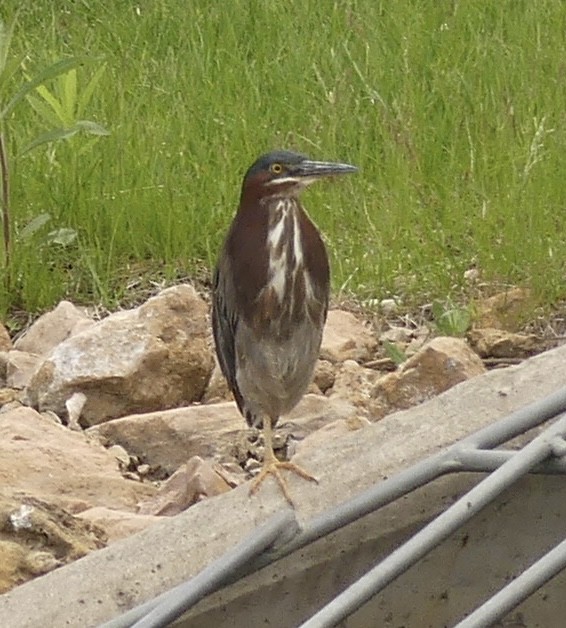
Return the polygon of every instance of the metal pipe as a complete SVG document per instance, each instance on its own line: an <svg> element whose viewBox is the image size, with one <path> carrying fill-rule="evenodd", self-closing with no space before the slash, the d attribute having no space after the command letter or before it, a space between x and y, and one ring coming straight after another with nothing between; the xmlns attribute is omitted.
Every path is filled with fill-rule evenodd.
<svg viewBox="0 0 566 628"><path fill-rule="evenodd" d="M359 495L314 518L302 531L295 522L294 532L276 540L264 551L255 555L239 567L228 572L223 566L230 553L215 561L222 569L226 577L219 586L225 586L349 524L410 492L447 473L466 471L491 471L512 462L520 452L504 451L484 451L476 448L494 447L544 422L566 409L566 388L522 408L469 436L441 452L427 458L383 481L377 483ZM102 628L127 628L153 608L170 593L166 593L105 624ZM539 473L557 473L566 471L566 461L552 459L532 465L529 470Z"/></svg>
<svg viewBox="0 0 566 628"><path fill-rule="evenodd" d="M161 628L182 615L188 609L204 597L218 590L236 573L253 558L267 549L282 537L286 538L297 533L300 527L291 508L275 515L266 523L255 530L239 544L194 577L147 603L135 608L116 619L104 624L101 628L128 628L132 625L136 628Z"/></svg>
<svg viewBox="0 0 566 628"><path fill-rule="evenodd" d="M536 401L513 412L505 417L459 441L459 445L473 445L480 449L490 449L523 433L566 411L566 386L542 399Z"/></svg>
<svg viewBox="0 0 566 628"><path fill-rule="evenodd" d="M553 439L566 433L566 417L558 420L504 464L472 489L454 504L358 580L303 624L300 628L325 628L334 626L354 612L397 577L403 573L472 517L504 490L533 467L553 453Z"/></svg>
<svg viewBox="0 0 566 628"><path fill-rule="evenodd" d="M462 466L461 471L470 472L492 472L517 454L517 450L481 450L464 447L458 453L458 460ZM533 467L530 472L534 474L543 474L547 475L562 474L566 474L566 458L550 458Z"/></svg>
<svg viewBox="0 0 566 628"><path fill-rule="evenodd" d="M355 497L313 519L296 538L284 547L274 547L272 551L260 557L255 567L259 568L284 556L392 502L396 499L416 489L441 476L452 472L493 470L505 462L502 458L500 464L488 469L466 468L460 457L461 452L494 447L544 422L566 410L566 387L554 393L515 411L509 415L463 439L440 453L427 458L383 481L376 484Z"/></svg>
<svg viewBox="0 0 566 628"><path fill-rule="evenodd" d="M496 594L475 610L466 618L454 628L481 628L489 626L501 619L548 581L566 568L566 540L564 540L513 580Z"/></svg>

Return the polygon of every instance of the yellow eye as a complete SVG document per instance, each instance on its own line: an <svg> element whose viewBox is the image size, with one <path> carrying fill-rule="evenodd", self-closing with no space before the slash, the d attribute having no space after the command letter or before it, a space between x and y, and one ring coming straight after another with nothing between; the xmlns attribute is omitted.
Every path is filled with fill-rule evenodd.
<svg viewBox="0 0 566 628"><path fill-rule="evenodd" d="M270 170L272 174L277 174L275 175L281 174L281 173L283 170L283 168L281 164L277 163L273 163L270 167Z"/></svg>

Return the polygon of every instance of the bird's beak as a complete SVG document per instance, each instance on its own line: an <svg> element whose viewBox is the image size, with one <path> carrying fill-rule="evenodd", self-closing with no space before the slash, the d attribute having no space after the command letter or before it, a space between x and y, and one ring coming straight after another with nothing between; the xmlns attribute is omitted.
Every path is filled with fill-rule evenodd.
<svg viewBox="0 0 566 628"><path fill-rule="evenodd" d="M323 177L345 174L357 172L358 168L350 164L318 161L305 160L294 166L291 175L298 177L306 182L310 182Z"/></svg>

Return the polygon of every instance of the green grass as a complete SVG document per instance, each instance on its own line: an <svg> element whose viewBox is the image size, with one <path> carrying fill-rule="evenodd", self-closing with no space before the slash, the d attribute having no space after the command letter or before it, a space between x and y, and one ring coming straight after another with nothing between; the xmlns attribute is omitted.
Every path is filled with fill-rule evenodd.
<svg viewBox="0 0 566 628"><path fill-rule="evenodd" d="M484 281L531 286L539 302L548 305L566 295L566 11L557 0L500 0L496 2L336 0L305 0L300 3L257 0L207 1L155 0L142 3L61 0L53 3L28 3L20 13L12 52L27 54L26 68L36 71L60 57L86 54L96 59L79 70L79 83L85 85L103 59L107 66L86 115L112 131L80 154L85 138L40 148L12 162L13 220L16 234L37 215L48 211L52 220L26 240L16 240L13 263L17 278L9 292L0 295L0 312L15 307L41 311L63 297L114 305L121 300L125 286L138 272L170 279L212 264L238 200L241 176L259 153L278 147L297 149L313 157L346 160L361 167L359 175L308 191L305 204L325 235L332 258L334 290L364 298L384 298L397 293L408 303L460 293L464 270L477 265ZM13 152L46 128L30 106L24 102L9 122ZM77 229L79 238L67 247L47 243L47 232L60 228ZM20 1L3 0L0 17L10 20Z"/></svg>

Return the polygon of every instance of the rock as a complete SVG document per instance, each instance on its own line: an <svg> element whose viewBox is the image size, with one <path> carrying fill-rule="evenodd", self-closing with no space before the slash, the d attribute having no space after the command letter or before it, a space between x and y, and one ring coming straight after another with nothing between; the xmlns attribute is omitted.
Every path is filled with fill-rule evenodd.
<svg viewBox="0 0 566 628"><path fill-rule="evenodd" d="M356 430L362 429L372 423L364 417L358 416L354 416L347 419L339 419L323 427L307 436L304 440L297 443L296 448L296 453L304 454L310 450L323 446L325 442L339 438L344 435Z"/></svg>
<svg viewBox="0 0 566 628"><path fill-rule="evenodd" d="M328 314L326 325L324 329L320 355L322 359L332 362L341 362L347 359L352 359L358 361L370 359L377 346L377 340L365 324L357 319L352 313L340 310L331 310Z"/></svg>
<svg viewBox="0 0 566 628"><path fill-rule="evenodd" d="M394 365L401 365L410 355L415 353L414 344L417 340L415 330L409 328L394 326L382 333L379 338L380 343L382 347L382 354L386 357L381 360L388 358ZM383 364L380 360L371 362L372 366L380 366ZM412 353L408 353L411 346Z"/></svg>
<svg viewBox="0 0 566 628"><path fill-rule="evenodd" d="M88 426L136 412L157 410L192 403L202 397L213 366L209 335L208 307L191 286L181 285L163 291L138 308L113 314L84 331L60 343L49 355L34 376L27 389L30 404L42 410L50 409L65 417L65 402L73 393L82 392L88 397L81 415L81 425Z"/></svg>
<svg viewBox="0 0 566 628"><path fill-rule="evenodd" d="M54 412L50 411L45 411L39 414L42 416L42 417L59 426L63 426L63 423L61 419Z"/></svg>
<svg viewBox="0 0 566 628"><path fill-rule="evenodd" d="M381 312L386 316L390 316L398 312L399 307L397 301L392 298L386 298L381 300L379 304Z"/></svg>
<svg viewBox="0 0 566 628"><path fill-rule="evenodd" d="M87 399L86 395L81 392L74 392L65 402L65 406L68 422L68 427L81 432L81 427L79 422L82 411L86 403Z"/></svg>
<svg viewBox="0 0 566 628"><path fill-rule="evenodd" d="M376 420L395 410L405 409L430 399L460 382L485 372L485 367L480 359L462 339L449 337L436 337L413 356L401 365L397 371L386 375L379 379L371 392L371 396L375 401L370 407L371 419Z"/></svg>
<svg viewBox="0 0 566 628"><path fill-rule="evenodd" d="M536 336L524 334L508 332L504 330L492 328L483 328L469 330L467 337L473 350L482 358L492 357L499 358L526 358L536 353L539 349L539 342Z"/></svg>
<svg viewBox="0 0 566 628"><path fill-rule="evenodd" d="M26 387L40 364L43 360L40 356L20 350L12 350L7 353L6 360L6 385L12 388L22 390Z"/></svg>
<svg viewBox="0 0 566 628"><path fill-rule="evenodd" d="M281 444L280 448L283 452L282 458L289 459L293 456L296 443L304 439L310 434L319 430L326 425L341 419L348 419L358 415L357 409L346 399L341 398L337 395L329 397L323 397L316 395L305 395L299 405L286 417L281 420L274 435L274 448L277 449L277 435Z"/></svg>
<svg viewBox="0 0 566 628"><path fill-rule="evenodd" d="M106 450L110 454L118 461L120 469L125 470L130 466L131 458L127 451L123 447L119 445L112 445Z"/></svg>
<svg viewBox="0 0 566 628"><path fill-rule="evenodd" d="M148 476L151 470L151 469L150 465L146 464L137 465L136 470L138 476L143 477ZM115 447L119 447L122 449L124 449L119 446L113 446Z"/></svg>
<svg viewBox="0 0 566 628"><path fill-rule="evenodd" d="M231 488L237 487L248 479L242 467L236 463L228 461L221 464L217 463L213 463L213 467L216 473L222 477Z"/></svg>
<svg viewBox="0 0 566 628"><path fill-rule="evenodd" d="M390 326L389 328L380 334L379 339L381 342L385 341L397 344L406 345L409 343L414 336L413 332L410 328L401 326Z"/></svg>
<svg viewBox="0 0 566 628"><path fill-rule="evenodd" d="M251 458L246 461L245 465L245 469L249 474L254 476L258 474L261 470L262 464L258 459Z"/></svg>
<svg viewBox="0 0 566 628"><path fill-rule="evenodd" d="M233 401L214 404L194 405L190 407L136 415L113 420L88 429L87 433L98 438L104 445L119 444L131 455L138 457L141 462L163 469L169 475L193 456L224 461L244 461L252 447L249 438L253 431L247 428ZM306 395L296 408L279 422L276 435L284 441L291 435L300 438L327 423L350 416L353 412L352 406L343 400L332 400L316 395Z"/></svg>
<svg viewBox="0 0 566 628"><path fill-rule="evenodd" d="M90 554L0 598L0 625L12 628L98 626L122 616L126 610L148 602L164 591L193 578L230 552L260 526L280 518L288 508L277 484L269 478L251 499L246 485L198 504L175 517L169 517L134 536ZM402 473L407 479L407 468L502 418L554 393L557 412L560 406L555 394L564 388L565 345L508 369L494 370L464 383L419 407L403 411L361 430L354 431L296 458L298 463L317 477L319 485L288 475L290 491L296 505L281 543L300 533L309 524L351 498L373 492L378 483ZM211 597L189 616L175 623L196 626L297 626L317 608L344 589L345 574L354 580L374 565L380 554L389 552L452 505L455 499L478 483L477 475L453 473L442 477L312 545L250 575ZM372 608L360 621L346 621L351 626L424 626L454 625L462 616L441 624L428 616L453 600L431 600L431 587L440 593L446 588L485 580L482 596L489 596L490 583L522 571L563 537L566 514L566 485L563 477L528 474L479 517L468 561L460 561L465 529L448 541L438 561L429 566L427 582L423 582L423 561L398 585L397 608L417 609L409 621L389 621L384 610L376 621ZM559 580L548 598L539 595L539 609L564 603L564 580ZM482 570L488 562L492 568L489 579L478 569L477 550L489 542L483 557L494 547L500 560L479 562ZM540 611L527 626L561 626L563 620L540 622ZM505 571L505 551L518 559L512 571ZM465 579L455 583L456 568L466 563ZM516 512L519 537L508 535ZM416 590L422 594L418 608L412 602ZM314 596L300 595L306 586ZM482 523L492 521L488 529Z"/></svg>
<svg viewBox="0 0 566 628"><path fill-rule="evenodd" d="M314 383L323 394L334 385L335 379L335 372L333 364L326 360L318 360L315 369L313 379Z"/></svg>
<svg viewBox="0 0 566 628"><path fill-rule="evenodd" d="M481 271L477 268L473 267L463 272L463 277L465 281L469 284L475 284L479 281L481 277Z"/></svg>
<svg viewBox="0 0 566 628"><path fill-rule="evenodd" d="M499 293L491 297L475 303L474 306L475 313L474 320L474 327L485 328L494 328L512 331L518 330L524 318L529 312L531 297L530 290L522 288L516 287L505 292Z"/></svg>
<svg viewBox="0 0 566 628"><path fill-rule="evenodd" d="M312 394L321 396L324 394L317 385L313 379L309 385L305 394Z"/></svg>
<svg viewBox="0 0 566 628"><path fill-rule="evenodd" d="M107 536L107 543L110 544L118 540L134 534L162 520L160 517L110 509L102 506L98 506L89 509L78 514L77 517L93 524L104 530Z"/></svg>
<svg viewBox="0 0 566 628"><path fill-rule="evenodd" d="M83 556L90 551L104 546L106 538L103 530L97 526L80 520L57 506L31 497L0 496L0 594L15 586Z"/></svg>
<svg viewBox="0 0 566 628"><path fill-rule="evenodd" d="M5 386L6 382L6 376L8 356L9 351L0 351L0 386Z"/></svg>
<svg viewBox="0 0 566 628"><path fill-rule="evenodd" d="M120 445L130 454L154 468L160 468L168 475L174 473L181 465L194 456L221 458L228 454L246 426L233 401L214 404L206 404L142 414L138 414L112 420L88 429L87 433L98 438L105 445Z"/></svg>
<svg viewBox="0 0 566 628"><path fill-rule="evenodd" d="M44 356L64 340L94 325L94 321L89 318L84 311L67 301L61 301L55 309L42 315L31 326L21 337L17 339L14 345L17 350Z"/></svg>
<svg viewBox="0 0 566 628"><path fill-rule="evenodd" d="M425 326L412 327L392 326L380 334L379 339L384 346L385 352L395 362L399 365L400 361L395 354L397 351L406 358L416 353L427 341L431 336L431 332L429 328Z"/></svg>
<svg viewBox="0 0 566 628"><path fill-rule="evenodd" d="M89 439L82 433L73 432L42 416L31 408L19 407L0 414L0 482L5 494L18 492L41 499L74 513L98 505L127 510L136 508L139 501L155 494L155 488L151 485L127 480L122 477L116 459L99 444Z"/></svg>
<svg viewBox="0 0 566 628"><path fill-rule="evenodd" d="M381 375L378 371L363 367L353 360L347 360L338 366L334 383L330 393L331 398L338 397L346 400L358 408L366 408L371 400L371 393L375 384Z"/></svg>
<svg viewBox="0 0 566 628"><path fill-rule="evenodd" d="M429 328L425 326L420 326L413 330L412 331L412 337L409 343L405 349L405 353L407 356L411 356L417 353L425 344L431 337L431 332Z"/></svg>
<svg viewBox="0 0 566 628"><path fill-rule="evenodd" d="M215 359L215 364L206 389L202 399L202 403L216 403L222 401L232 400L234 398L222 373L216 357Z"/></svg>
<svg viewBox="0 0 566 628"><path fill-rule="evenodd" d="M0 322L0 351L10 351L13 347L11 339L9 334L4 325Z"/></svg>
<svg viewBox="0 0 566 628"><path fill-rule="evenodd" d="M142 504L139 510L140 514L168 516L173 516L185 510L192 505L203 499L224 493L231 490L231 486L215 469L216 465L199 457L195 456L177 470L163 485L157 494L149 501Z"/></svg>
<svg viewBox="0 0 566 628"><path fill-rule="evenodd" d="M11 388L0 388L0 406L4 411L4 406L15 401L20 401L21 391Z"/></svg>

